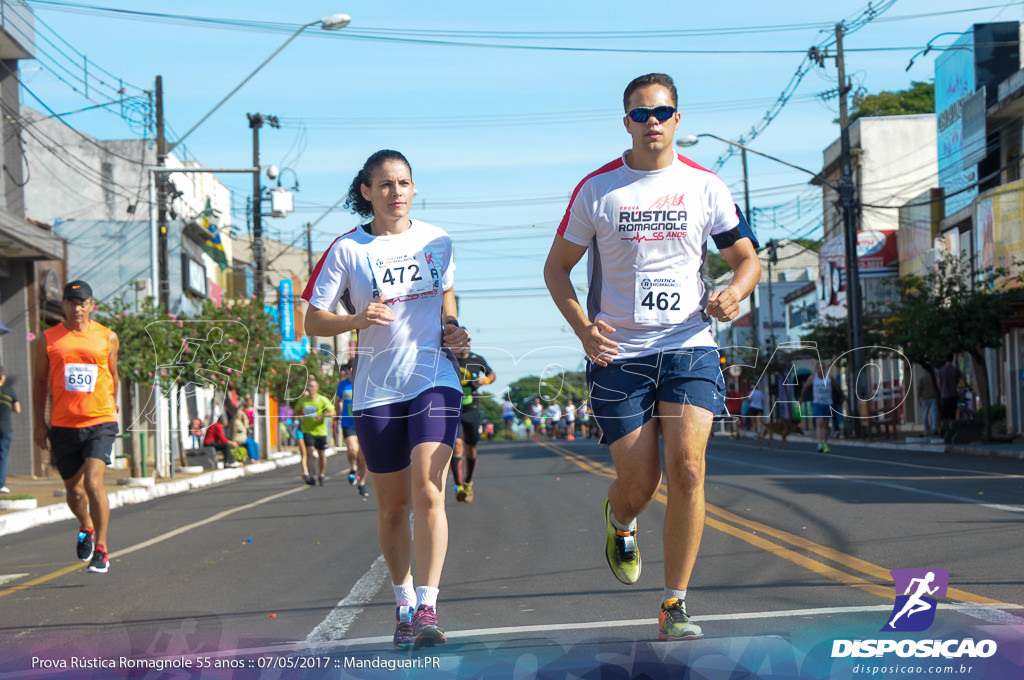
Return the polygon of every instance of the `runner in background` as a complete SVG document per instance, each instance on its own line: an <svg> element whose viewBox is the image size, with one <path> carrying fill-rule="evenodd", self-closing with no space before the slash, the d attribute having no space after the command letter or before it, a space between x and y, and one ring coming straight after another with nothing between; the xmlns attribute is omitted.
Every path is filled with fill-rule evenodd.
<svg viewBox="0 0 1024 680"><path fill-rule="evenodd" d="M306 454L301 461L304 480L310 486L317 482L324 487L326 479L326 453L328 446L328 435L327 421L334 414L332 400L319 393L319 382L311 374L307 380L306 390L294 406L295 413L301 416L299 427L301 432ZM315 450L317 453L318 475L315 482L309 461Z"/></svg>
<svg viewBox="0 0 1024 680"><path fill-rule="evenodd" d="M502 415L504 427L504 431L506 440L510 440L513 439L513 425L515 417L515 405L511 402L509 394L507 394L502 405Z"/></svg>
<svg viewBox="0 0 1024 680"><path fill-rule="evenodd" d="M95 303L90 285L78 279L67 284L63 292L62 307L65 319L62 323L46 330L37 340L33 358L35 441L38 446L52 451L52 461L64 481L67 504L80 523L76 549L79 560L89 563L88 572L103 574L109 570L108 546L109 504L104 485L104 472L111 463L112 446L119 431L117 419L118 359L119 339L113 331L90 319ZM45 421L47 398L53 396L51 423Z"/></svg>
<svg viewBox="0 0 1024 680"><path fill-rule="evenodd" d="M479 396L478 391L481 386L493 383L496 378L495 373L483 357L470 351L469 343L464 347L457 348L455 354L458 360L460 376L463 392L459 437L456 441L451 467L455 485L456 502L472 503L474 499L473 479L478 457L477 452L482 421L478 403ZM465 459L465 467L463 470L463 459Z"/></svg>
<svg viewBox="0 0 1024 680"><path fill-rule="evenodd" d="M535 398L530 407L530 419L533 430L533 438L536 442L542 434L544 430L543 424L544 414L543 407L539 398Z"/></svg>
<svg viewBox="0 0 1024 680"><path fill-rule="evenodd" d="M352 403L353 387L351 379L353 361L349 361L340 367L342 378L337 387L334 401L335 413L340 415L334 421L339 424L341 437L345 446L349 466L348 479L349 483L356 486L360 496L365 499L369 496L366 486L366 463L356 433L352 412Z"/></svg>

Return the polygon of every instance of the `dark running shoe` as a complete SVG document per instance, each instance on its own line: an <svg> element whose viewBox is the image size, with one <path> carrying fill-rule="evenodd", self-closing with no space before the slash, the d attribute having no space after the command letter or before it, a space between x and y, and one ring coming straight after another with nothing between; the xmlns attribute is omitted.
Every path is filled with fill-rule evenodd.
<svg viewBox="0 0 1024 680"><path fill-rule="evenodd" d="M95 529L86 530L81 528L77 540L77 556L80 561L89 562L93 555L94 549Z"/></svg>
<svg viewBox="0 0 1024 680"><path fill-rule="evenodd" d="M359 484L357 487L359 495L364 499L362 500L368 500L369 494L365 484Z"/></svg>
<svg viewBox="0 0 1024 680"><path fill-rule="evenodd" d="M306 484L312 486L316 484L315 480L312 476L308 475L304 475L304 480Z"/></svg>
<svg viewBox="0 0 1024 680"><path fill-rule="evenodd" d="M108 555L103 546L97 546L93 553L91 561L88 567L88 572L102 574L107 573L109 566L109 562Z"/></svg>
<svg viewBox="0 0 1024 680"><path fill-rule="evenodd" d="M659 640L692 640L704 638L703 632L700 626L692 622L686 612L685 605L676 598L671 598L663 603L659 616Z"/></svg>
<svg viewBox="0 0 1024 680"><path fill-rule="evenodd" d="M396 627L393 639L394 648L402 650L410 648L414 644L413 625L413 607L408 605L396 607Z"/></svg>
<svg viewBox="0 0 1024 680"><path fill-rule="evenodd" d="M324 486L325 480L325 476L321 474L318 478L318 482L321 487Z"/></svg>
<svg viewBox="0 0 1024 680"><path fill-rule="evenodd" d="M413 616L414 648L419 649L446 643L446 638L445 634L438 624L435 607L426 605L420 605Z"/></svg>

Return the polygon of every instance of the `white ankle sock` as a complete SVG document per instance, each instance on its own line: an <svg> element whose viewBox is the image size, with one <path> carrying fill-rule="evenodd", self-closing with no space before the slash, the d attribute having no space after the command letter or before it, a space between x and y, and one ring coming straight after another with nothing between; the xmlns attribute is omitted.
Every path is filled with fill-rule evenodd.
<svg viewBox="0 0 1024 680"><path fill-rule="evenodd" d="M662 603L673 598L679 599L681 604L685 607L686 590L674 590L666 587L663 592Z"/></svg>
<svg viewBox="0 0 1024 680"><path fill-rule="evenodd" d="M614 513L610 512L610 518L612 523L615 528L621 531L632 531L636 529L637 521L635 517L628 525L624 525L615 518Z"/></svg>
<svg viewBox="0 0 1024 680"><path fill-rule="evenodd" d="M417 598L417 594L411 581L400 585L392 584L397 606L413 606L416 602Z"/></svg>
<svg viewBox="0 0 1024 680"><path fill-rule="evenodd" d="M417 609L421 606L425 605L427 606L436 607L436 603L439 591L440 589L426 586L420 586L415 588L416 600L416 605Z"/></svg>

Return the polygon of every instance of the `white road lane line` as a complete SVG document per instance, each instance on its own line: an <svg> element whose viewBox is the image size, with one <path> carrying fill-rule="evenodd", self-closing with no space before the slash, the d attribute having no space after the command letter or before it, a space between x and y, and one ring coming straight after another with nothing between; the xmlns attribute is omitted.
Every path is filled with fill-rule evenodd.
<svg viewBox="0 0 1024 680"><path fill-rule="evenodd" d="M878 486L916 493L922 495L940 498L947 500L976 505L994 510L1015 513L1024 513L1024 507L999 504L987 503L971 498L922 489L915 487L863 478L859 476L811 473L811 475L801 473L801 477L811 476L826 479L832 479L861 484ZM719 458L720 462L727 462L737 465L742 464L746 469L755 468L783 475L791 475L798 474L794 470L753 462L725 461ZM1013 478L1007 474L1006 478Z"/></svg>
<svg viewBox="0 0 1024 680"><path fill-rule="evenodd" d="M641 626L658 626L658 619L648 619L574 623L566 623L453 631L446 631L449 641L457 641L461 639L490 636L605 629ZM892 603L879 605L804 609L694 616L693 620L700 623L723 621L758 620L763 619L826 616L872 612L890 612L892 608ZM940 609L958 611L969 616L993 623L1019 624L1021 619L999 609L970 604L941 604ZM392 641L390 636L378 636L341 641L347 646L379 644Z"/></svg>
<svg viewBox="0 0 1024 680"><path fill-rule="evenodd" d="M25 577L30 575L27 573L23 573L19 574L0 574L0 587L6 583L17 580Z"/></svg>
<svg viewBox="0 0 1024 680"><path fill-rule="evenodd" d="M347 596L339 602L328 615L306 638L306 643L328 642L341 640L351 625L369 602L374 598L389 577L385 561L382 555L373 562L368 570L355 584ZM391 636L386 640L391 642Z"/></svg>
<svg viewBox="0 0 1024 680"><path fill-rule="evenodd" d="M827 455L828 459L840 459L858 462L868 462L874 464L911 468L925 470L930 472L939 471L945 471L980 477L992 477L1014 479L1021 478L1022 475L940 466L933 466L881 459L871 458L840 454L833 451ZM821 458L822 454L814 452L794 449L784 449L783 453L816 457ZM754 448L753 443L740 440L733 443L740 445L744 448ZM855 446L855 444L846 445L841 442L831 441L834 446ZM806 443L814 443L810 441Z"/></svg>

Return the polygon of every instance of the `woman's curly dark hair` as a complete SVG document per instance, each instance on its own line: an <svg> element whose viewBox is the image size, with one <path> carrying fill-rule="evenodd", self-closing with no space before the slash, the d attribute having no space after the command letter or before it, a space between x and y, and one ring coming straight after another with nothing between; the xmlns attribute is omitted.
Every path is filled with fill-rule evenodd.
<svg viewBox="0 0 1024 680"><path fill-rule="evenodd" d="M362 168L352 181L343 208L350 210L354 213L365 218L373 215L372 204L362 195L361 186L371 186L372 173L386 161L395 160L404 163L411 173L411 165L403 154L395 150L383 149L374 153L367 159Z"/></svg>

